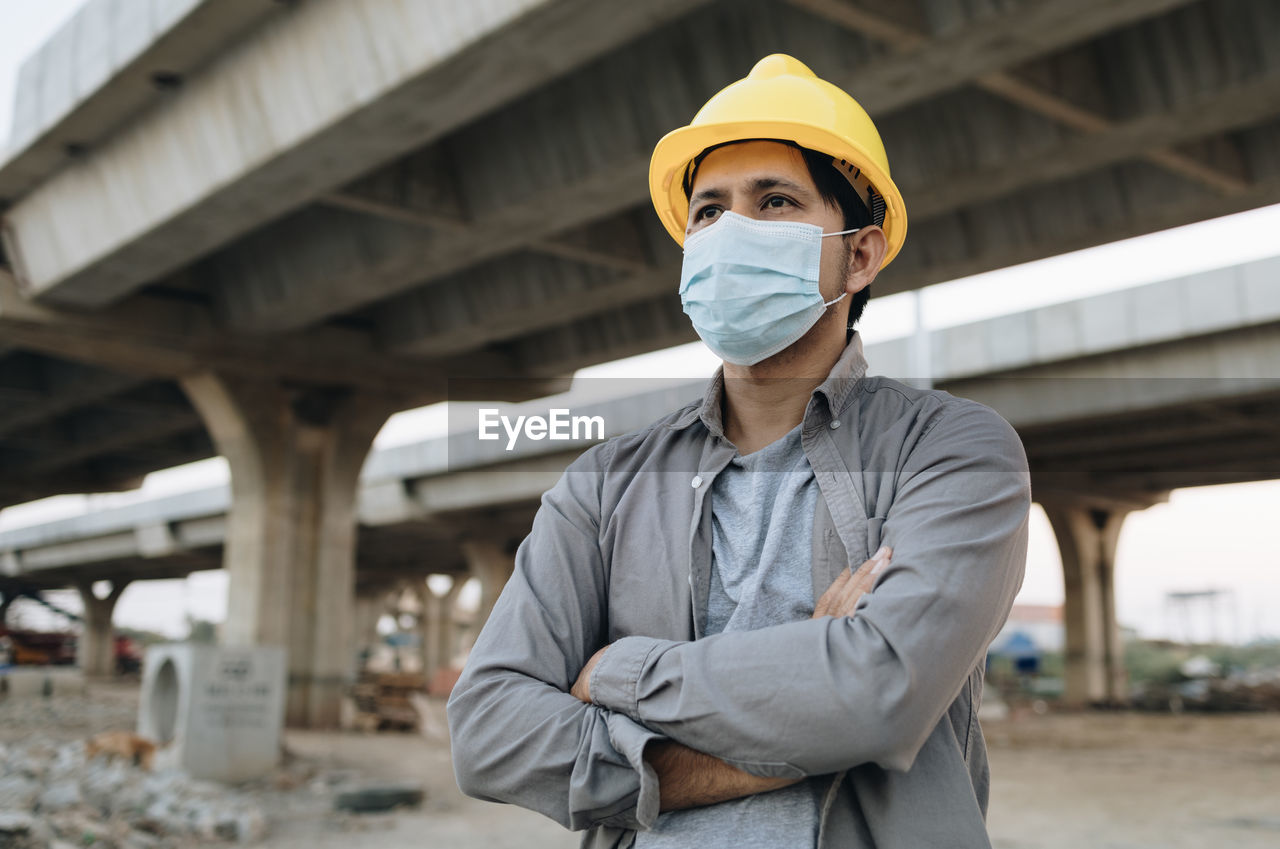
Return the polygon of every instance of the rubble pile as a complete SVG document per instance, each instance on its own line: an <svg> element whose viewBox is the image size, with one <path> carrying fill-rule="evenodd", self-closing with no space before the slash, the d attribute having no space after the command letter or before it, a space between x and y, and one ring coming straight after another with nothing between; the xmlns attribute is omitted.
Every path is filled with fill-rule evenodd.
<svg viewBox="0 0 1280 849"><path fill-rule="evenodd" d="M1186 710L1213 712L1280 711L1280 668L1221 674L1218 669L1207 670L1207 674L1189 675L1184 669L1185 680L1173 683L1146 683L1135 688L1132 697L1134 706L1140 709L1179 712Z"/></svg>
<svg viewBox="0 0 1280 849"><path fill-rule="evenodd" d="M109 699L84 695L63 694L53 698L0 698L0 742L29 739L35 733L45 738L67 740L84 738L104 730L134 727L138 711L136 694L129 698Z"/></svg>
<svg viewBox="0 0 1280 849"><path fill-rule="evenodd" d="M222 785L194 780L177 771L149 772L124 759L101 755L88 760L84 742L59 743L39 738L21 743L0 744L0 846L16 849L70 849L91 846L95 849L166 849L199 841L257 842L266 833L266 819L262 809L244 794Z"/></svg>
<svg viewBox="0 0 1280 849"><path fill-rule="evenodd" d="M428 682L423 675L415 673L387 672L380 673L366 671L350 689L348 696L344 699L342 724L345 729L371 732L381 730L414 731L420 729L422 719L413 703L414 695L426 695Z"/></svg>

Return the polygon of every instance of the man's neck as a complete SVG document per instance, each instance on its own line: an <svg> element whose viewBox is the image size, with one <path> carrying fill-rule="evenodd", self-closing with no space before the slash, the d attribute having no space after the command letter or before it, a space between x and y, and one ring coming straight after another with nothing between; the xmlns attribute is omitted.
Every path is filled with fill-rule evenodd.
<svg viewBox="0 0 1280 849"><path fill-rule="evenodd" d="M811 394L827 377L842 353L843 347L829 344L799 351L799 344L753 366L724 365L724 390L722 398L722 418L726 437L737 447L739 454L744 455L755 452L781 438L801 422Z"/></svg>

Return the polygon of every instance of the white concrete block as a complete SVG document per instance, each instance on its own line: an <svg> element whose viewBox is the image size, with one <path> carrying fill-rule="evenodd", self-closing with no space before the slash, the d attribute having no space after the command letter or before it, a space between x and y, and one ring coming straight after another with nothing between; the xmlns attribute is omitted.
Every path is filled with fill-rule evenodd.
<svg viewBox="0 0 1280 849"><path fill-rule="evenodd" d="M26 699L47 697L51 691L51 686L46 666L15 666L7 669L0 675L7 698L14 699Z"/></svg>
<svg viewBox="0 0 1280 849"><path fill-rule="evenodd" d="M1242 296L1247 317L1251 323L1260 323L1280 318L1280 256L1246 264L1238 267L1238 271L1242 284Z"/></svg>
<svg viewBox="0 0 1280 849"><path fill-rule="evenodd" d="M1176 295L1182 299L1182 308L1187 320L1187 330L1192 333L1207 333L1239 325L1246 322L1240 283L1234 268L1223 268L1192 275L1176 282Z"/></svg>
<svg viewBox="0 0 1280 849"><path fill-rule="evenodd" d="M31 58L21 65L13 94L13 111L6 150L16 151L26 146L36 135L39 129L40 105L38 95L42 65Z"/></svg>
<svg viewBox="0 0 1280 849"><path fill-rule="evenodd" d="M226 516L210 516L185 521L179 524L175 533L181 547L190 549L222 544L226 537Z"/></svg>
<svg viewBox="0 0 1280 849"><path fill-rule="evenodd" d="M868 374L885 376L896 379L909 376L909 348L904 339L893 339L867 346L865 352L868 362Z"/></svg>
<svg viewBox="0 0 1280 849"><path fill-rule="evenodd" d="M141 556L151 558L171 555L179 549L179 545L171 528L167 522L158 522L141 525L135 529L136 545Z"/></svg>
<svg viewBox="0 0 1280 849"><path fill-rule="evenodd" d="M152 42L152 32L150 24L151 11L147 2L134 0L115 0L112 4L111 36L108 40L111 50L112 67L119 68L123 67L140 54Z"/></svg>
<svg viewBox="0 0 1280 849"><path fill-rule="evenodd" d="M1180 298L1170 297L1170 288L1175 284L1168 282L1134 288L1131 292L1136 328L1131 345L1151 344L1179 338L1187 334L1185 306Z"/></svg>
<svg viewBox="0 0 1280 849"><path fill-rule="evenodd" d="M365 525L385 525L411 521L423 518L423 510L409 495L401 479L391 479L374 483L366 483L360 489L358 499L359 522Z"/></svg>
<svg viewBox="0 0 1280 849"><path fill-rule="evenodd" d="M993 370L1002 370L1024 366L1029 360L1034 349L1032 325L1028 315L1022 313L996 317L985 323L987 328L986 339L990 365Z"/></svg>
<svg viewBox="0 0 1280 849"><path fill-rule="evenodd" d="M47 687L49 694L52 698L67 696L83 696L87 694L87 685L83 672L77 667L47 667L47 673L48 683Z"/></svg>
<svg viewBox="0 0 1280 849"><path fill-rule="evenodd" d="M944 329L932 334L932 368L935 376L954 376L984 372L989 370L985 332L985 327L978 322ZM907 377L918 378L924 375L909 373Z"/></svg>
<svg viewBox="0 0 1280 849"><path fill-rule="evenodd" d="M1122 349L1130 343L1134 330L1133 302L1126 290L1085 298L1078 302L1084 353L1096 353Z"/></svg>
<svg viewBox="0 0 1280 849"><path fill-rule="evenodd" d="M113 73L110 47L103 34L110 31L112 9L107 2L91 2L83 6L74 19L75 61L73 72L73 92L76 101L82 101L105 84Z"/></svg>
<svg viewBox="0 0 1280 849"><path fill-rule="evenodd" d="M151 27L155 38L169 31L196 8L209 0L151 0Z"/></svg>
<svg viewBox="0 0 1280 849"><path fill-rule="evenodd" d="M147 651L139 712L138 733L157 742L156 768L175 767L198 779L234 782L261 775L273 769L278 760L285 705L287 672L283 647L232 648L192 644L164 644L150 647Z"/></svg>
<svg viewBox="0 0 1280 849"><path fill-rule="evenodd" d="M1076 356L1081 352L1082 342L1079 326L1082 319L1075 303L1069 303L1050 306L1035 310L1031 314L1034 336L1034 356L1038 362L1050 362Z"/></svg>
<svg viewBox="0 0 1280 849"><path fill-rule="evenodd" d="M50 126L69 110L74 101L74 85L75 47L73 30L64 27L56 33L31 60L41 63L40 86L39 120L41 128Z"/></svg>

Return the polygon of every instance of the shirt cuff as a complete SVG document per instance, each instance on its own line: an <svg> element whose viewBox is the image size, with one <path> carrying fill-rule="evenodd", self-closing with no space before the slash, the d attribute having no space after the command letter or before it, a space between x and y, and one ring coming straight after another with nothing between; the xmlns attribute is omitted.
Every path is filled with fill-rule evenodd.
<svg viewBox="0 0 1280 849"><path fill-rule="evenodd" d="M635 721L640 722L636 692L640 674L650 654L665 641L643 636L628 636L620 639L609 645L602 655L590 677L589 686L592 702L600 706L623 713Z"/></svg>
<svg viewBox="0 0 1280 849"><path fill-rule="evenodd" d="M608 712L606 720L610 741L615 750L624 756L639 776L639 786L634 817L619 817L617 822L610 822L607 818L602 824L628 828L638 827L646 831L652 828L660 811L659 782L655 771L644 759L645 748L651 742L668 739L654 732L616 712Z"/></svg>

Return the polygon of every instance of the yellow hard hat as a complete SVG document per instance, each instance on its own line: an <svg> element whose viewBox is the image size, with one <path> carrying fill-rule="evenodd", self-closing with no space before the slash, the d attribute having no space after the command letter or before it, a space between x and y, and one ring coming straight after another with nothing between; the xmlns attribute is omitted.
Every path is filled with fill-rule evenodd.
<svg viewBox="0 0 1280 849"><path fill-rule="evenodd" d="M670 132L659 141L652 155L649 174L651 198L665 229L683 246L689 205L681 182L690 163L702 151L722 143L751 139L789 140L800 146L831 155L835 166L851 180L876 220L880 218L879 204L883 203L883 227L888 245L882 268L897 255L905 238L907 222L904 201L891 178L884 146L872 121L863 108L842 89L817 77L805 64L786 54L772 54L758 61L747 77L722 89L699 110L689 125Z"/></svg>

